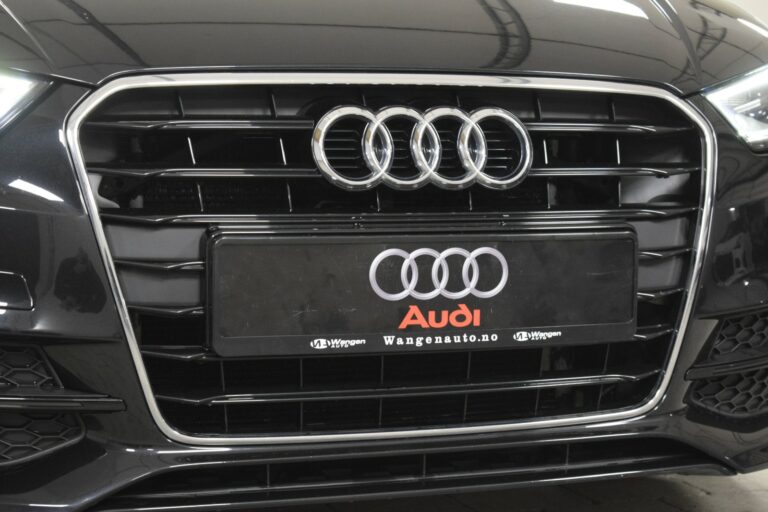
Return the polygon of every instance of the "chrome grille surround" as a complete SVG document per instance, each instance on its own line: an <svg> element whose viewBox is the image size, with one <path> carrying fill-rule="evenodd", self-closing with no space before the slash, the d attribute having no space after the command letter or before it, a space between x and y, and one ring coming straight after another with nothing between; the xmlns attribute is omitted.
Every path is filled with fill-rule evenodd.
<svg viewBox="0 0 768 512"><path fill-rule="evenodd" d="M187 444L227 446L231 445L342 441L493 432L619 421L642 416L657 406L666 392L682 343L695 299L695 292L703 264L713 206L717 151L714 131L709 123L695 107L666 90L647 86L587 80L457 75L330 73L196 73L125 77L109 82L89 96L74 110L66 124L66 140L72 154L87 213L91 220L130 349L149 408L160 430L172 440ZM685 114L700 129L703 140L703 187L694 243L695 256L686 283L683 307L676 335L662 381L651 398L641 406L630 410L511 423L458 427L347 433L343 434L293 435L246 437L203 437L186 435L173 429L164 419L155 400L107 242L94 193L91 188L79 139L80 128L88 115L105 100L117 92L140 88L231 85L246 84L295 85L316 85L345 84L426 86L433 85L530 89L642 95L668 101Z"/></svg>

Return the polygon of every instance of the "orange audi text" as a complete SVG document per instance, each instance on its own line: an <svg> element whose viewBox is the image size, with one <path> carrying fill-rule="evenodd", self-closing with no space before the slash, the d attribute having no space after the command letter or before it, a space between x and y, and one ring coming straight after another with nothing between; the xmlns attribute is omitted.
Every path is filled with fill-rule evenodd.
<svg viewBox="0 0 768 512"><path fill-rule="evenodd" d="M456 328L464 328L470 326L479 327L481 319L481 311L478 309L471 310L464 304L459 304L456 310L452 311L443 310L439 311L427 311L426 317L419 307L415 305L410 306L399 326L401 330L405 329L412 326L420 327L424 329L437 328L442 328L449 326Z"/></svg>

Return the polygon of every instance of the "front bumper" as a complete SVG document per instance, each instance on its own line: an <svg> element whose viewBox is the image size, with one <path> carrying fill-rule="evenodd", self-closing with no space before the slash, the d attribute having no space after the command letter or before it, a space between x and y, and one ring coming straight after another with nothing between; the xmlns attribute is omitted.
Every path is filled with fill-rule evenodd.
<svg viewBox="0 0 768 512"><path fill-rule="evenodd" d="M30 277L36 294L34 309L6 309L0 317L0 340L41 346L60 378L95 393L80 397L72 410L82 412L84 438L45 457L2 470L4 510L32 510L48 504L81 510L138 481L173 469L239 467L258 472L266 467L310 460L333 460L338 465L355 460L420 455L480 447L499 452L511 446L524 449L546 445L559 446L600 441L620 443L656 439L676 440L696 451L679 457L648 462L630 454L608 468L582 469L555 461L556 471L535 476L473 476L444 480L407 472L374 484L344 485L343 479L330 486L300 485L298 489L263 494L257 499L247 492L230 499L233 506L335 499L351 497L457 491L466 488L482 489L657 471L700 471L722 473L757 470L768 465L768 446L765 442L766 429L758 423L741 430L710 416L693 415L687 403L690 384L686 377L717 332L720 318L759 308L768 300L768 289L761 275L766 256L766 160L749 152L719 117L699 98L690 99L704 113L716 130L719 150L716 195L709 245L695 306L667 392L658 405L642 417L578 426L566 426L507 432L436 436L431 438L348 442L196 447L172 441L162 433L151 414L132 362L100 251L75 176L70 155L61 135L66 117L88 90L70 85L59 85L0 140L0 182L4 185L21 178L42 187L56 198L5 193L0 211L0 238L13 242L0 255L0 266ZM730 275L721 263L735 240L748 252L750 265L733 265ZM223 505L219 498L201 496L190 505L212 508ZM103 505L118 509L130 502L116 500Z"/></svg>

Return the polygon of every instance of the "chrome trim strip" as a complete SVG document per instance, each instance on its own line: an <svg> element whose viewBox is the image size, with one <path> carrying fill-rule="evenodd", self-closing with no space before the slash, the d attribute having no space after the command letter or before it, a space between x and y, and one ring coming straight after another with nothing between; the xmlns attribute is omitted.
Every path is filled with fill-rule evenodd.
<svg viewBox="0 0 768 512"><path fill-rule="evenodd" d="M109 82L86 98L72 113L65 124L66 137L83 193L87 212L91 220L132 356L149 409L160 430L170 439L184 444L213 446L346 441L483 433L610 422L637 418L653 410L665 396L692 311L704 259L713 207L717 152L714 130L707 120L693 105L665 90L641 85L570 79L423 74L303 73L193 73L126 77ZM108 97L118 92L134 88L236 85L246 84L293 85L423 85L491 87L572 91L643 95L666 100L684 112L701 130L703 137L703 200L694 243L695 258L689 274L684 307L673 348L661 383L651 400L635 409L596 414L576 415L517 423L337 434L240 437L195 437L176 431L164 419L158 408L141 355L98 211L96 200L90 185L78 137L81 126L88 115Z"/></svg>

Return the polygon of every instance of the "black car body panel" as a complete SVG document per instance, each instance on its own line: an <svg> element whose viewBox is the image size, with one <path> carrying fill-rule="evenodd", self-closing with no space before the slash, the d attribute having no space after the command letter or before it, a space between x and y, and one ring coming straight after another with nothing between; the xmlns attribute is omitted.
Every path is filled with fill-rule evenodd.
<svg viewBox="0 0 768 512"><path fill-rule="evenodd" d="M0 509L11 511L37 510L52 505L76 511L101 504L112 510L142 503L139 491L102 501L143 478L158 478L172 468L225 467L248 467L256 474L268 466L307 461L392 458L484 447L529 449L578 441L643 442L662 439L680 442L697 453L669 461L644 462L635 451L613 469L580 473L575 465L569 478L616 477L635 472L696 471L726 474L768 468L768 423L735 426L719 418L695 413L689 404L691 370L707 373L706 357L722 318L748 314L768 304L768 187L768 159L751 151L697 91L755 69L768 61L768 40L742 22L751 18L734 6L711 2L626 1L631 15L619 15L553 1L519 0L511 3L516 16L499 20L492 1L451 2L436 8L434 2L377 2L363 8L356 2L226 2L111 2L6 0L11 13L0 16L0 62L6 67L52 77L53 85L25 115L0 134L0 270L25 276L34 309L4 309L0 315L0 342L41 347L61 380L82 392L71 410L80 413L84 438L48 456L0 470ZM98 85L124 74L193 71L355 71L442 72L510 76L554 76L648 83L685 94L713 125L718 145L718 172L710 238L694 311L666 394L656 409L639 419L582 427L574 426L520 431L393 440L239 446L190 446L170 440L157 427L139 383L96 237L62 132L67 116ZM211 501L202 494L172 504L204 509L381 496L391 496L537 484L536 479L465 479L447 487L410 477L387 485L348 489L343 486L258 499L246 492ZM48 192L42 196L18 191L17 179L32 183ZM0 415L13 409L3 401L0 387Z"/></svg>
<svg viewBox="0 0 768 512"><path fill-rule="evenodd" d="M637 0L623 1L616 12L585 7L578 2L470 0L453 0L437 6L427 1L361 5L356 2L317 3L310 0L262 2L228 1L224 6L202 0L153 2L148 0L127 5L121 2L54 1L36 2L13 0L5 2L13 16L0 18L6 40L0 59L6 66L41 73L50 73L90 83L99 83L116 74L145 71L210 69L351 70L373 70L499 74L543 74L608 78L665 84L688 93L765 65L768 46L761 34L739 22L753 18L741 8L726 2L702 2ZM595 19L601 19L600 29L595 30Z"/></svg>

